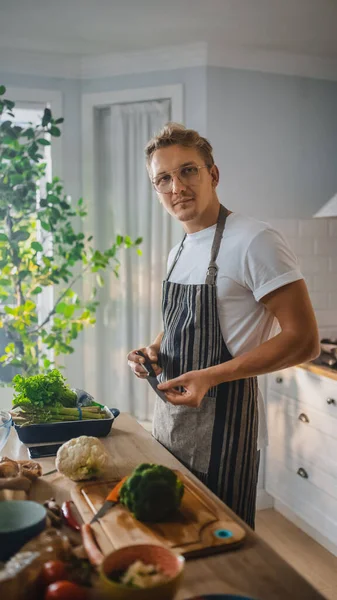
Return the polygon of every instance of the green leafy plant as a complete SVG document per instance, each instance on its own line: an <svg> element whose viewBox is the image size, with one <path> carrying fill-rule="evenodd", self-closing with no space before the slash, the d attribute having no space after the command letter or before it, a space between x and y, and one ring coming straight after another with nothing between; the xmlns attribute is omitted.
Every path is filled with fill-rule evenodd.
<svg viewBox="0 0 337 600"><path fill-rule="evenodd" d="M18 374L13 378L13 385L15 392L13 400L14 407L11 413L14 423L23 426L34 424L50 422L71 421L94 419L102 419L107 418L107 415L100 405L89 406L79 410L77 407L77 394L66 384L65 379L57 369L54 369L45 374L41 374L24 377Z"/></svg>
<svg viewBox="0 0 337 600"><path fill-rule="evenodd" d="M28 377L24 377L18 374L13 378L13 385L15 392L13 400L14 405L25 403L30 403L34 406L39 408L49 406L53 406L60 404L66 407L76 407L77 394L65 383L65 379L57 369L53 369L48 374L39 374Z"/></svg>
<svg viewBox="0 0 337 600"><path fill-rule="evenodd" d="M0 325L4 330L8 341L4 354L0 358L1 365L14 367L23 375L32 375L49 371L54 367L57 356L74 352L73 343L84 327L95 323L95 314L98 304L97 291L104 283L103 272L110 268L118 276L119 261L118 254L122 247L130 248L141 243L141 237L134 242L128 236L117 235L111 247L103 251L94 248L91 236L75 230L75 218L85 219L87 213L82 198L73 206L59 178L55 177L44 185L47 167L44 157L45 147L51 145L51 139L61 135L60 125L64 119L54 119L50 110L46 107L40 125L21 126L13 121L15 103L5 98L6 87L0 85ZM52 289L54 296L52 307L43 319L39 318L38 306L47 288ZM82 299L74 290L75 283L84 277L91 277L92 284L89 299Z"/></svg>

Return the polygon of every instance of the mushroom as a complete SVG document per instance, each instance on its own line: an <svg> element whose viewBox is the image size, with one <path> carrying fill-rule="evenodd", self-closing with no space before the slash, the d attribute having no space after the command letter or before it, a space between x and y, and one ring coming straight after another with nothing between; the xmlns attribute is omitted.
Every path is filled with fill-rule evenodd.
<svg viewBox="0 0 337 600"><path fill-rule="evenodd" d="M23 476L15 476L17 477L0 478L0 490L20 490L28 492L31 486L31 481L27 477Z"/></svg>
<svg viewBox="0 0 337 600"><path fill-rule="evenodd" d="M8 458L9 457L4 457L0 459L0 478L15 477L19 475L19 466L17 462Z"/></svg>
<svg viewBox="0 0 337 600"><path fill-rule="evenodd" d="M36 462L27 460L19 461L12 460L7 457L0 458L0 499L25 499L30 489L32 482L36 480L42 473L42 469L40 464Z"/></svg>
<svg viewBox="0 0 337 600"><path fill-rule="evenodd" d="M35 480L42 475L42 468L40 464L34 461L24 461L20 460L22 461L17 461L19 466L19 468L22 474L23 475L33 481Z"/></svg>

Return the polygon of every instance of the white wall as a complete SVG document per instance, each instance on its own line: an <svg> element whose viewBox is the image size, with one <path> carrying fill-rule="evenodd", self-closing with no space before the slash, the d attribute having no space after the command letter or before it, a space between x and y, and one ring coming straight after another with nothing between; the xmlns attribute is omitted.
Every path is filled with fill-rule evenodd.
<svg viewBox="0 0 337 600"><path fill-rule="evenodd" d="M308 218L337 192L337 82L332 82L249 71L210 67L207 71L207 133L214 147L216 160L221 172L221 185L219 189L226 204L232 209L266 220L270 218Z"/></svg>

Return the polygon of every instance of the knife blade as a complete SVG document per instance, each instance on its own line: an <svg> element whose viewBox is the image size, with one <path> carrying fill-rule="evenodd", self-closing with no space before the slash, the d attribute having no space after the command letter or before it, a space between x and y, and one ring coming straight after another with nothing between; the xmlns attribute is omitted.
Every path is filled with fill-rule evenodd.
<svg viewBox="0 0 337 600"><path fill-rule="evenodd" d="M118 504L119 500L119 492L124 483L128 478L126 475L110 492L106 498L101 508L99 509L90 522L91 524L103 517L114 505Z"/></svg>
<svg viewBox="0 0 337 600"><path fill-rule="evenodd" d="M158 390L158 385L159 383L157 377L150 361L143 352L139 350L135 353L145 359L144 363L140 363L143 368L148 374L147 379L148 382L151 386L157 395L166 403L167 399L163 391Z"/></svg>

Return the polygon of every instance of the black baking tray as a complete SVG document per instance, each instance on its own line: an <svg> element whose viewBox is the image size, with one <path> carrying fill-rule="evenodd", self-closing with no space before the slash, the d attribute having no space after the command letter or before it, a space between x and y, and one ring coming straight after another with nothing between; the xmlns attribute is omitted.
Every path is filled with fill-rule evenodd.
<svg viewBox="0 0 337 600"><path fill-rule="evenodd" d="M108 435L110 431L114 421L121 412L116 408L110 408L104 407L109 416L107 419L99 419L72 421L63 421L59 423L50 423L31 425L26 426L14 425L16 431L21 442L28 444L59 442L64 442L83 435L98 437L104 437Z"/></svg>

